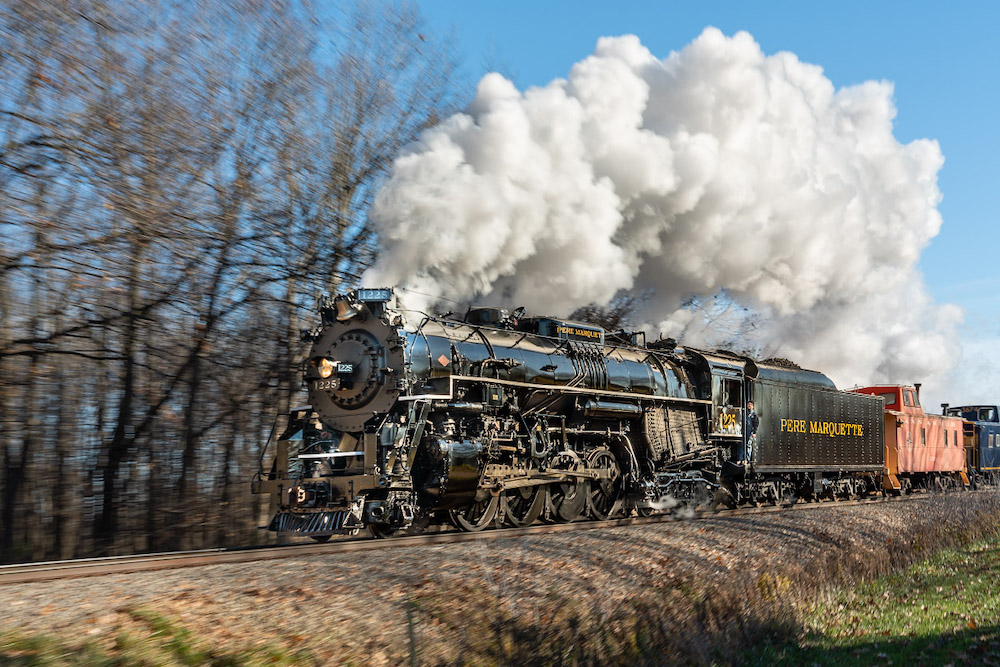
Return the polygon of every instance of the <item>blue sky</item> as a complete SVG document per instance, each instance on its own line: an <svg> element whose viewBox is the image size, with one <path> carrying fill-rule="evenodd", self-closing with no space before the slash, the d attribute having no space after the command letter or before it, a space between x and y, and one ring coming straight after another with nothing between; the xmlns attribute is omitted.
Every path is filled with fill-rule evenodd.
<svg viewBox="0 0 1000 667"><path fill-rule="evenodd" d="M920 265L932 294L941 302L957 303L967 310L967 323L1000 335L1000 325L993 313L1000 304L1000 279L993 257L1000 249L1000 230L995 222L1000 205L1000 185L996 184L1000 155L1000 129L996 112L1000 104L1000 38L1000 3L850 2L816 4L797 2L515 2L472 2L425 0L419 4L430 25L438 32L453 31L459 53L471 74L480 75L487 66L497 66L522 89L565 76L572 64L590 54L600 36L636 34L652 53L661 58L684 47L711 24L729 35L742 30L748 31L768 54L790 50L802 61L818 65L838 88L872 79L894 82L897 113L894 135L903 143L919 138L937 139L946 158L938 182L944 198L939 208L945 221L940 234L923 253Z"/></svg>
<svg viewBox="0 0 1000 667"><path fill-rule="evenodd" d="M945 224L923 253L919 265L930 291L938 302L959 304L966 312L964 368L978 364L972 356L993 355L986 367L1000 372L1000 352L990 353L1000 342L1000 278L994 256L1000 253L1000 227L995 223L1000 204L1000 185L996 184L1000 151L998 64L1000 60L1000 2L846 2L832 3L774 2L520 2L483 2L423 0L418 3L432 30L452 33L459 54L473 79L495 66L521 89L566 76L571 66L591 53L599 37L634 33L655 56L662 58L686 46L708 26L715 26L728 35L747 30L767 54L790 50L802 61L820 66L837 88L874 79L893 82L897 112L894 133L900 143L922 138L937 139L946 160L938 178L943 200L939 207ZM981 379L985 369L979 366L974 374Z"/></svg>

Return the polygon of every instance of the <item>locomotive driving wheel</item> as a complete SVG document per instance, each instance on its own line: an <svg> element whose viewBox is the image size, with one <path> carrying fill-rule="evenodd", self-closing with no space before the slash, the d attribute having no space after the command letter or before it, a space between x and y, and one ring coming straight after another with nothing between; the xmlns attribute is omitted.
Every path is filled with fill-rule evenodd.
<svg viewBox="0 0 1000 667"><path fill-rule="evenodd" d="M580 516L586 508L590 493L590 481L579 477L572 476L562 482L545 486L549 504L549 520L557 522L571 522ZM573 471L583 470L583 463L573 451L564 451L555 457L550 468L558 470Z"/></svg>
<svg viewBox="0 0 1000 667"><path fill-rule="evenodd" d="M541 485L515 488L505 490L500 498L501 508L503 512L504 523L513 527L520 527L530 525L538 519L544 507L546 495Z"/></svg>
<svg viewBox="0 0 1000 667"><path fill-rule="evenodd" d="M449 515L453 523L459 528L468 532L478 532L488 527L496 519L500 501L500 496L490 494L481 500L477 499L473 503L463 510L452 510Z"/></svg>
<svg viewBox="0 0 1000 667"><path fill-rule="evenodd" d="M616 505L622 496L621 470L617 460L609 449L597 449L588 456L588 468L600 470L602 476L590 482L590 490L588 506L588 514L593 518L599 520L607 520L616 510Z"/></svg>

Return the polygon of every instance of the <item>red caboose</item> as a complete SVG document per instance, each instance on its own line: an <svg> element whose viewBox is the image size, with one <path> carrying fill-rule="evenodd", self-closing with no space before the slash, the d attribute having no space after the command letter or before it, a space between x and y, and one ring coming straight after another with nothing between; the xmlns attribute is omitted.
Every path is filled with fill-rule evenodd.
<svg viewBox="0 0 1000 667"><path fill-rule="evenodd" d="M966 457L962 437L964 421L960 418L925 413L919 402L919 386L879 385L851 390L858 393L880 396L885 400L885 424L884 435L886 470L883 476L883 487L886 491L907 492L916 487L931 488L970 484L965 472Z"/></svg>

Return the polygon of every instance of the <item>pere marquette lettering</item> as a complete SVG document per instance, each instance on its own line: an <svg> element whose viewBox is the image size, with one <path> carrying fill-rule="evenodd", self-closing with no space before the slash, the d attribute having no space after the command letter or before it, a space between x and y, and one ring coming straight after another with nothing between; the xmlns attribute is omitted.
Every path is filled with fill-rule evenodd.
<svg viewBox="0 0 1000 667"><path fill-rule="evenodd" d="M781 432L804 433L827 435L832 437L843 436L856 436L860 437L864 435L862 424L790 419L780 419L780 428Z"/></svg>
<svg viewBox="0 0 1000 667"><path fill-rule="evenodd" d="M581 329L573 327L559 326L557 329L557 334L575 335L580 336L594 338L600 338L602 334L600 331Z"/></svg>

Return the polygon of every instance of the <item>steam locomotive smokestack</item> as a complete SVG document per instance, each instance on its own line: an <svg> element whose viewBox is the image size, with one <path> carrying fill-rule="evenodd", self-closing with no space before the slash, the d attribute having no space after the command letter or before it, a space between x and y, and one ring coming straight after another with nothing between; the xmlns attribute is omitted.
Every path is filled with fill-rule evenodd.
<svg viewBox="0 0 1000 667"><path fill-rule="evenodd" d="M652 333L682 338L685 344L716 346L736 337L744 347L826 370L838 384L870 383L902 376L932 378L955 361L959 309L934 303L915 268L922 249L939 231L937 174L944 161L937 142L923 139L902 145L893 135L893 84L876 80L837 90L819 67L801 62L789 52L768 56L747 32L728 37L710 27L688 46L659 60L633 36L600 39L593 54L573 66L566 78L522 91L495 72L483 78L469 107L427 131L395 163L370 212L385 252L363 283L400 285L402 305L429 311L435 299L526 305L530 312L563 315L590 303L608 303L621 289L647 296L641 314Z"/></svg>

